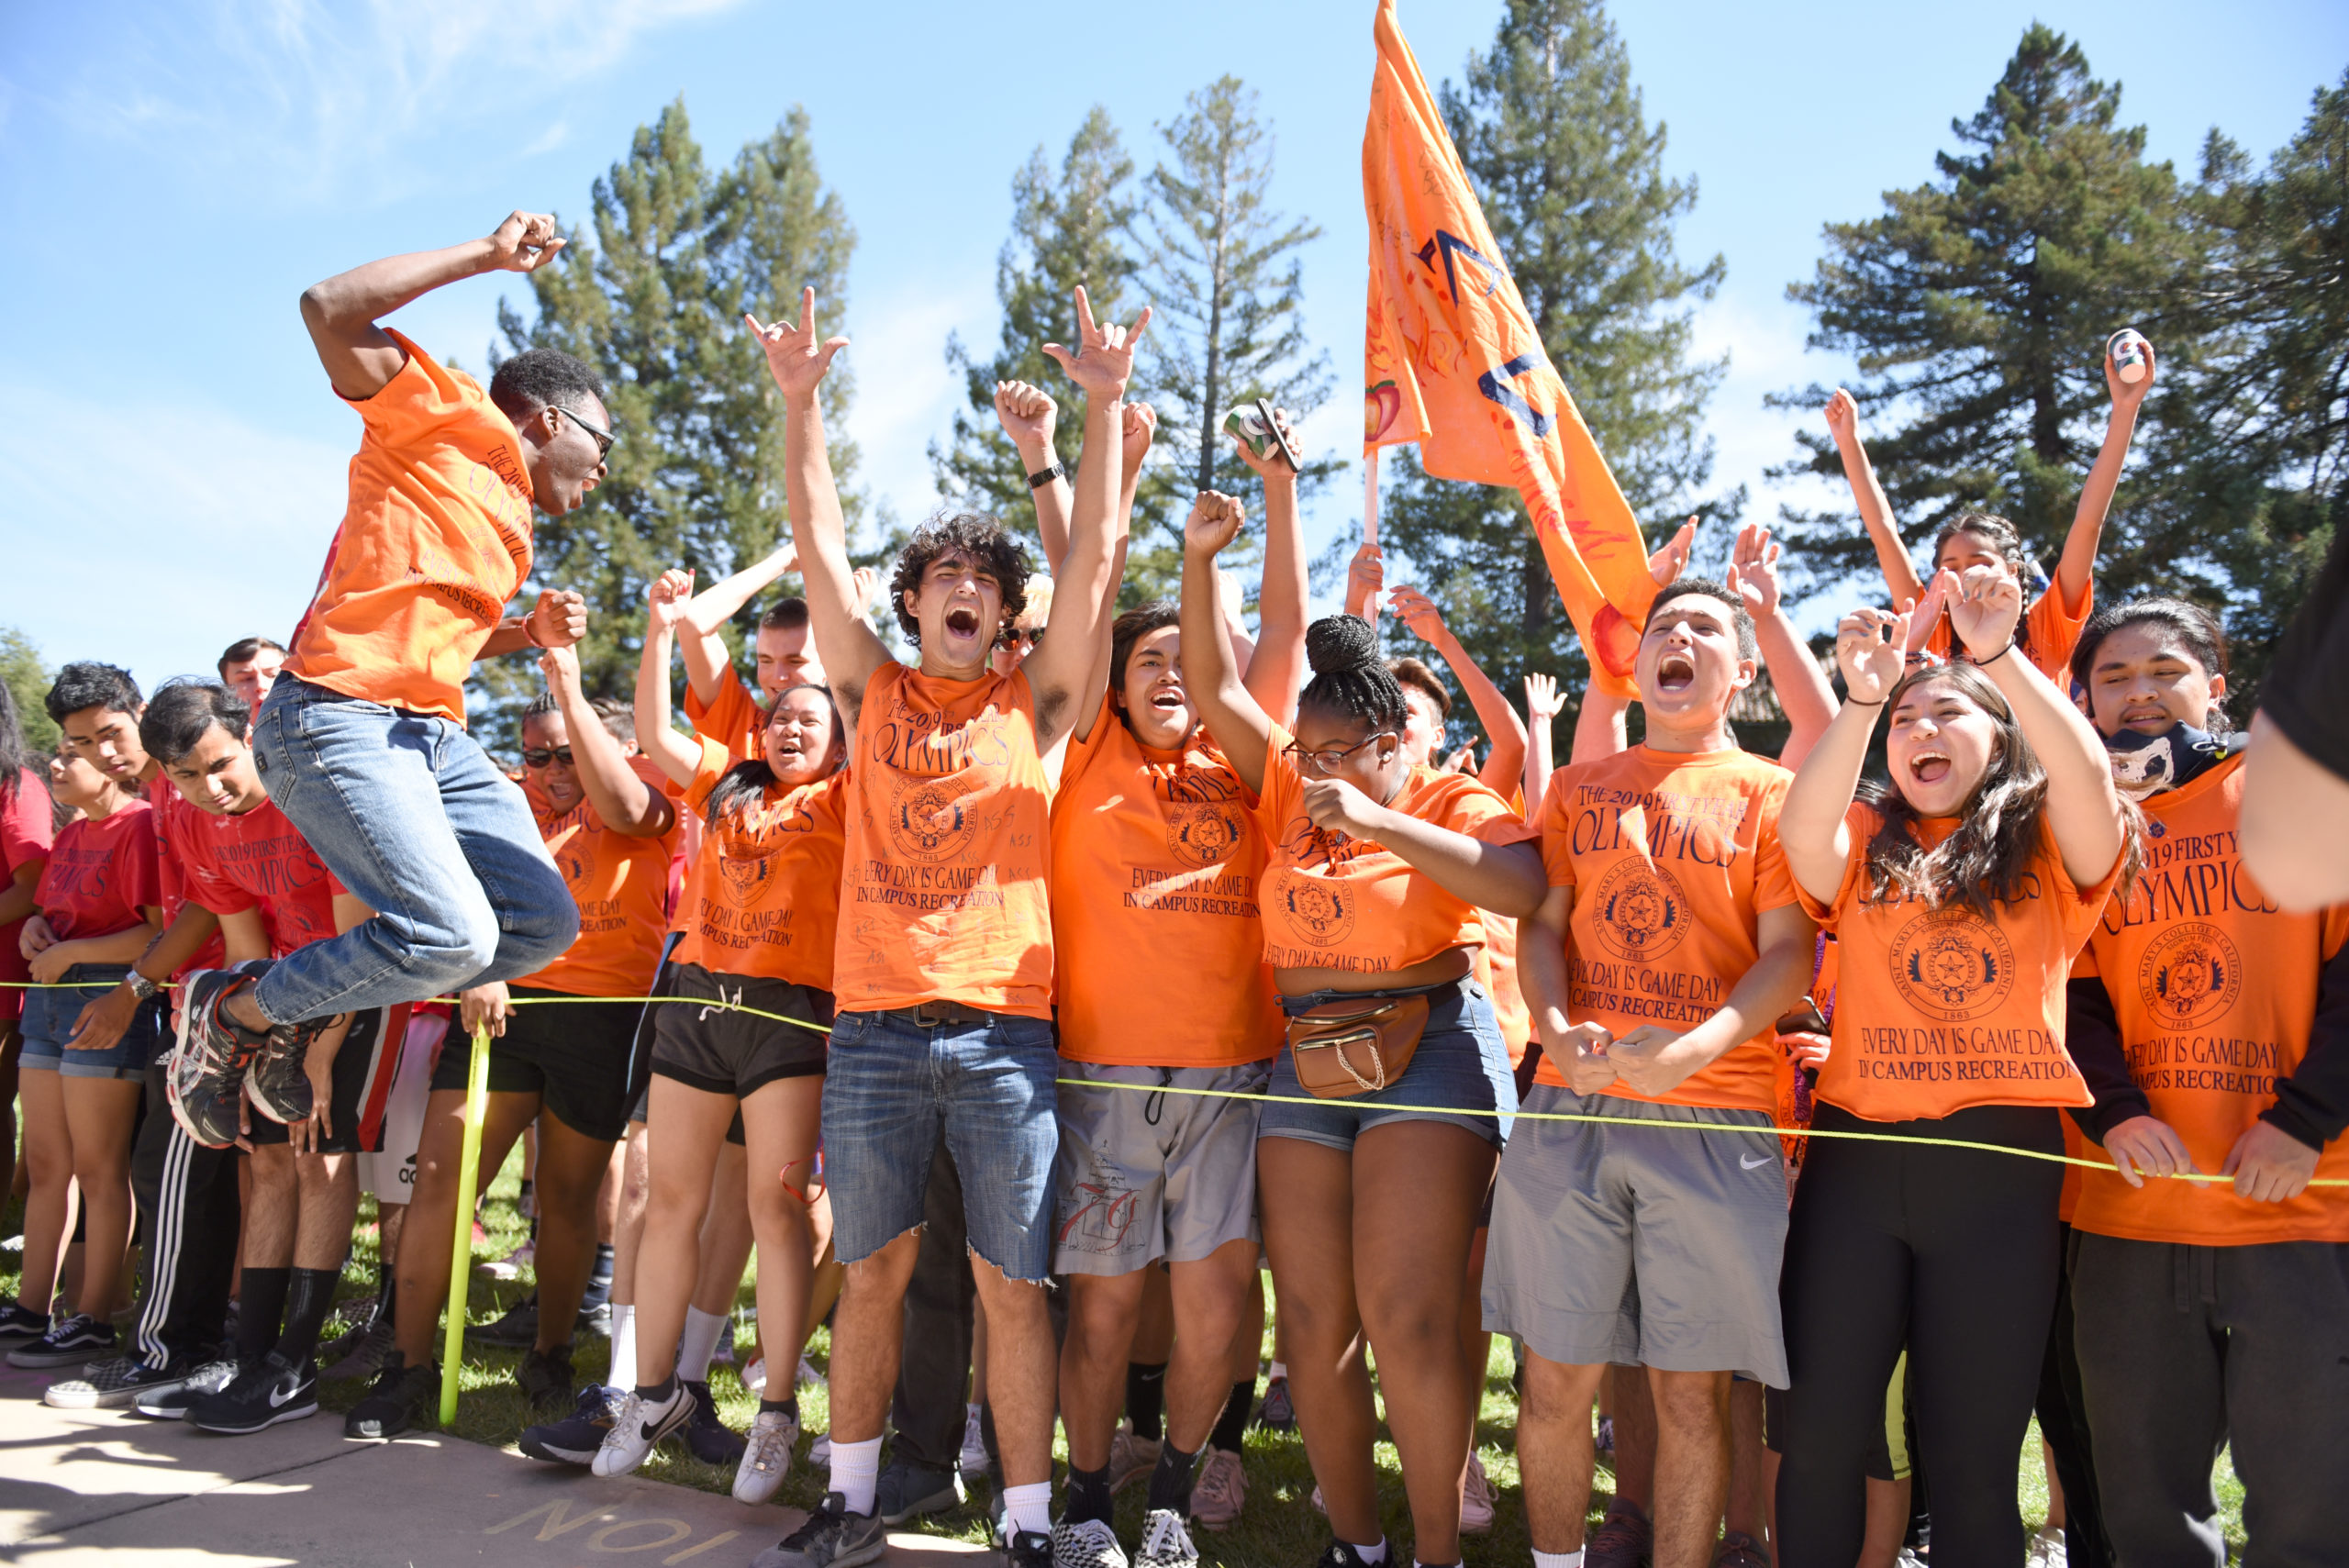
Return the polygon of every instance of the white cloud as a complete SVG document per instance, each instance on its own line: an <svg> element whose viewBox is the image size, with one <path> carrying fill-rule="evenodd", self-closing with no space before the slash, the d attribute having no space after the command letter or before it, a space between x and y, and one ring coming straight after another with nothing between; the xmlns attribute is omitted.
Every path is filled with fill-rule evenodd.
<svg viewBox="0 0 2349 1568"><path fill-rule="evenodd" d="M95 657L128 665L147 684L174 673L209 671L220 649L241 636L265 633L284 641L307 603L344 503L349 450L265 430L215 407L82 400L20 381L0 381L0 493L9 496L6 533L13 578L5 618L29 634L50 662Z"/></svg>
<svg viewBox="0 0 2349 1568"><path fill-rule="evenodd" d="M122 23L103 58L39 94L18 83L17 89L85 131L217 167L271 170L296 195L316 195L352 171L383 166L423 128L443 128L501 116L615 63L646 32L737 5L737 0L373 0L362 6L336 6L325 0L195 0ZM525 149L525 155L550 150L567 134L558 121Z"/></svg>

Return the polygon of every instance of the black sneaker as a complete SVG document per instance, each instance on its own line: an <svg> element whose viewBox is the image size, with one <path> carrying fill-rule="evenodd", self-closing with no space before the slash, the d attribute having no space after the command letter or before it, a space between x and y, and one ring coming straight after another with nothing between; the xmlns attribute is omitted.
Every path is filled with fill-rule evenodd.
<svg viewBox="0 0 2349 1568"><path fill-rule="evenodd" d="M810 1513L801 1526L751 1561L751 1568L853 1568L881 1559L887 1548L885 1527L876 1514L849 1513L842 1494L829 1492L817 1510ZM1046 1560L1049 1563L1049 1537L1039 1537L1046 1542Z"/></svg>
<svg viewBox="0 0 2349 1568"><path fill-rule="evenodd" d="M155 1419L184 1420L195 1404L231 1384L243 1370L234 1358L224 1358L200 1363L185 1373L177 1384L163 1383L136 1395L130 1404L138 1414Z"/></svg>
<svg viewBox="0 0 2349 1568"><path fill-rule="evenodd" d="M1054 1562L1053 1538L1050 1532L1021 1530L1011 1532L1002 1553L1012 1568L1052 1568Z"/></svg>
<svg viewBox="0 0 2349 1568"><path fill-rule="evenodd" d="M1297 1418L1286 1375L1268 1379L1264 1396L1256 1413L1254 1424L1259 1429L1283 1432L1296 1429Z"/></svg>
<svg viewBox="0 0 2349 1568"><path fill-rule="evenodd" d="M569 1345L544 1351L533 1348L525 1354L515 1370L515 1383L529 1400L534 1411L544 1413L555 1411L573 1400L574 1374Z"/></svg>
<svg viewBox="0 0 2349 1568"><path fill-rule="evenodd" d="M94 1362L85 1367L80 1376L53 1382L43 1393L43 1403L50 1407L68 1409L113 1408L132 1405L141 1395L156 1395L184 1385L192 1367L185 1361L167 1367L151 1367L136 1354Z"/></svg>
<svg viewBox="0 0 2349 1568"><path fill-rule="evenodd" d="M369 1395L348 1413L345 1422L346 1438L364 1440L394 1438L416 1427L436 1424L440 1382L438 1367L429 1363L410 1367L396 1351L387 1359Z"/></svg>
<svg viewBox="0 0 2349 1568"><path fill-rule="evenodd" d="M745 1438L723 1424L718 1412L708 1382L680 1379L680 1384L694 1401L695 1410L685 1429L685 1445L696 1459L709 1464L730 1467L738 1465L748 1444Z"/></svg>
<svg viewBox="0 0 2349 1568"><path fill-rule="evenodd" d="M317 1367L311 1360L296 1364L273 1351L256 1366L193 1407L187 1419L200 1429L231 1436L258 1432L277 1423L306 1418L317 1413Z"/></svg>
<svg viewBox="0 0 2349 1568"><path fill-rule="evenodd" d="M499 1318L484 1324L468 1326L463 1332L466 1342L501 1348L529 1349L537 1343L540 1318L540 1306L537 1293L532 1291L519 1299Z"/></svg>
<svg viewBox="0 0 2349 1568"><path fill-rule="evenodd" d="M0 1350L10 1350L39 1340L48 1333L53 1323L48 1315L35 1312L12 1300L4 1307L0 1307Z"/></svg>
<svg viewBox="0 0 2349 1568"><path fill-rule="evenodd" d="M19 1370L74 1366L110 1357L119 1347L118 1335L111 1324L102 1324L87 1314L78 1314L55 1322L45 1335L7 1353L7 1362Z"/></svg>
<svg viewBox="0 0 2349 1568"><path fill-rule="evenodd" d="M918 1517L960 1508L967 1499L961 1474L953 1469L936 1469L901 1460L894 1462L879 1474L876 1488L876 1511L885 1525L896 1526Z"/></svg>
<svg viewBox="0 0 2349 1568"><path fill-rule="evenodd" d="M1358 1549L1350 1543L1333 1539L1316 1561L1316 1568L1368 1568ZM1389 1552L1389 1562L1393 1561L1393 1553Z"/></svg>
<svg viewBox="0 0 2349 1568"><path fill-rule="evenodd" d="M320 1360L328 1364L321 1375L330 1380L373 1379L395 1347L395 1326L389 1315L380 1313L363 1328L343 1336L321 1353Z"/></svg>
<svg viewBox="0 0 2349 1568"><path fill-rule="evenodd" d="M253 983L245 964L231 969L196 971L185 980L177 1037L165 1064L166 1101L176 1121L193 1140L210 1149L230 1146L240 1134L239 1105L245 1095L245 1078L252 1062L269 1043L270 1035L248 1030L223 1013L220 1004L233 992Z"/></svg>
<svg viewBox="0 0 2349 1568"><path fill-rule="evenodd" d="M574 1413L558 1421L531 1426L521 1434L518 1446L527 1456L542 1461L584 1467L590 1464L614 1423L624 1396L624 1390L592 1385L579 1392Z"/></svg>
<svg viewBox="0 0 2349 1568"><path fill-rule="evenodd" d="M310 1045L334 1023L333 1014L317 1018L273 1025L266 1036L266 1044L247 1068L242 1089L259 1112L282 1125L308 1118L314 1108L314 1091L305 1067ZM264 960L240 966L257 978L269 966Z"/></svg>

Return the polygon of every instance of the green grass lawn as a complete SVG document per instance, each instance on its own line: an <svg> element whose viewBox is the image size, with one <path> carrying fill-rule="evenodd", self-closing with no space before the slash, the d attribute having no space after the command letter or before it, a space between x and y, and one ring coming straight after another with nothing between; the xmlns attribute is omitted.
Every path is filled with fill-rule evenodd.
<svg viewBox="0 0 2349 1568"><path fill-rule="evenodd" d="M1325 1522L1308 1506L1314 1482L1298 1436L1251 1430L1246 1446L1248 1504L1240 1525L1225 1534L1196 1533L1204 1562L1219 1568L1299 1568L1311 1562L1329 1540ZM1465 1541L1469 1563L1523 1564L1531 1559L1513 1441L1517 1407L1507 1343L1497 1342L1487 1373L1476 1435L1478 1452L1501 1497L1492 1532ZM455 1435L509 1450L531 1417L510 1376L520 1353L466 1348ZM489 1187L487 1257L502 1256L523 1239L527 1227L514 1206L520 1182L518 1151ZM657 1451L641 1472L648 1477L718 1493L730 1491L732 1471L699 1464L673 1443ZM364 1198L343 1293L353 1307L373 1289L379 1238L373 1201ZM1411 1531L1395 1450L1383 1440L1378 1449L1384 1527L1399 1550L1408 1550ZM2035 1424L2019 1464L2018 1494L2027 1528L2037 1529L2046 1517L2047 1495ZM529 1289L529 1275L511 1283L473 1279L468 1317L476 1324L495 1318ZM731 1367L714 1368L711 1385L726 1422L746 1429L758 1403ZM929 1532L980 1543L988 1538L983 1493L960 1515L925 1521ZM2222 1457L2217 1481L2231 1555L2243 1551L2242 1489ZM806 1465L804 1438L798 1463L777 1496L777 1503L806 1509L820 1500L825 1477ZM1140 1540L1143 1489L1134 1485L1120 1496L1117 1524L1130 1549ZM582 1380L605 1376L609 1345L586 1335L576 1349L576 1370ZM802 1426L809 1435L825 1430L829 1417L822 1389L801 1390ZM346 1410L364 1394L364 1385L344 1383L325 1385L321 1400L329 1411ZM15 1295L22 1260L17 1253L0 1253L0 1292ZM1612 1482L1603 1463L1594 1491L1594 1522L1608 1502ZM829 1331L819 1329L807 1352L818 1368L829 1363ZM0 1232L13 1234L20 1223L21 1206L11 1203ZM750 1306L752 1293L746 1279L740 1300Z"/></svg>

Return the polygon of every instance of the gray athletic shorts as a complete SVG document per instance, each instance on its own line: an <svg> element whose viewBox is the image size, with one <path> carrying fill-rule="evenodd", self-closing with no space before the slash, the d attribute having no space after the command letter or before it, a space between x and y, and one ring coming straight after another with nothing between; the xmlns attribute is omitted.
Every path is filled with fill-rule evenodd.
<svg viewBox="0 0 2349 1568"><path fill-rule="evenodd" d="M1219 1069L1163 1069L1063 1062L1060 1076L1088 1081L1058 1088L1060 1142L1054 1174L1056 1214L1052 1271L1119 1277L1162 1258L1176 1263L1199 1261L1231 1240L1257 1240L1255 1149L1260 1105L1253 1101L1151 1091L1170 1087L1258 1095L1266 1087L1269 1062Z"/></svg>
<svg viewBox="0 0 2349 1568"><path fill-rule="evenodd" d="M1777 1285L1789 1211L1779 1141L1765 1112L1669 1106L1535 1084L1499 1165L1481 1298L1486 1329L1517 1335L1542 1358L1564 1364L1642 1364L1668 1371L1739 1373L1775 1388L1788 1385ZM1701 1132L1533 1119L1541 1111L1616 1116L1720 1128Z"/></svg>

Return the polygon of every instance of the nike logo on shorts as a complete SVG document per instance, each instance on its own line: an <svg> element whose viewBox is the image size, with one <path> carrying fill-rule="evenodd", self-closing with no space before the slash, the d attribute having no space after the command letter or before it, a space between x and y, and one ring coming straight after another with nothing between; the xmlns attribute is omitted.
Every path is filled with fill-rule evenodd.
<svg viewBox="0 0 2349 1568"><path fill-rule="evenodd" d="M1758 1168L1769 1162L1769 1156L1761 1156L1753 1158L1741 1157L1740 1163L1742 1168L1749 1170Z"/></svg>

